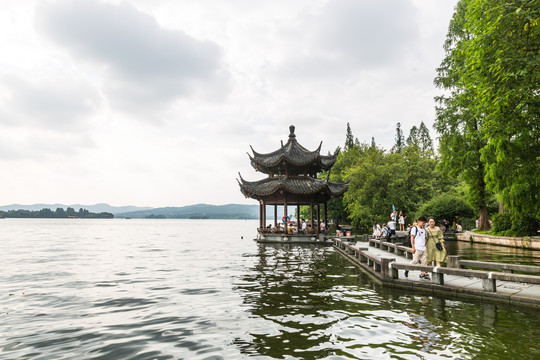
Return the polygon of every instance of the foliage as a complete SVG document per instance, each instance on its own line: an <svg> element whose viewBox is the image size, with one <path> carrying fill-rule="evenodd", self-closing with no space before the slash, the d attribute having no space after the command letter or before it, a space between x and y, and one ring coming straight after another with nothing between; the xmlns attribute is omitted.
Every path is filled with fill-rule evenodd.
<svg viewBox="0 0 540 360"><path fill-rule="evenodd" d="M405 145L405 141L403 131L402 131L400 122L398 122L396 126L395 144L393 148L394 152L401 152L402 149ZM372 137L372 143L374 143L374 139Z"/></svg>
<svg viewBox="0 0 540 360"><path fill-rule="evenodd" d="M453 225L456 221L460 222L464 219L470 218L474 216L474 212L467 202L465 198L457 195L447 194L442 194L433 198L420 207L420 208L416 213L416 218L422 215L428 217L434 217L438 223L445 219L449 220Z"/></svg>
<svg viewBox="0 0 540 360"><path fill-rule="evenodd" d="M469 184L471 196L482 210L489 195L484 189L490 189L497 194L511 214L514 224L534 216L540 218L540 101L539 93L540 73L540 8L537 1L525 0L496 1L490 0L461 0L451 21L445 47L447 55L438 71L437 85L449 91L449 96L438 98L440 105L437 111L437 129L441 137L441 152L443 163L452 164L464 173L464 180Z"/></svg>
<svg viewBox="0 0 540 360"><path fill-rule="evenodd" d="M375 221L382 223L388 222L393 204L399 211L403 211L405 215L414 213L419 206L436 194L446 191L452 183L444 179L437 169L438 160L424 153L416 143L403 147L400 152L388 152L372 143L371 145L363 144L348 149L339 155L330 177L331 181L340 182L350 180L349 188L342 201L349 218L354 226L366 231L370 229Z"/></svg>
<svg viewBox="0 0 540 360"><path fill-rule="evenodd" d="M496 214L493 218L493 227L492 231L495 233L502 233L512 228L512 217L510 213L506 212L498 214Z"/></svg>
<svg viewBox="0 0 540 360"><path fill-rule="evenodd" d="M349 123L347 123L347 130L345 143L344 148L345 152L348 149L353 147L354 145L354 137L353 137L351 128Z"/></svg>
<svg viewBox="0 0 540 360"><path fill-rule="evenodd" d="M519 218L516 221L514 216L509 212L505 212L500 214L495 215L493 219L493 228L492 233L497 235L508 236L517 236L536 235L536 232L540 224L537 218L533 216L527 216Z"/></svg>
<svg viewBox="0 0 540 360"><path fill-rule="evenodd" d="M18 210L0 211L0 216L8 218L67 218L71 217L86 218L113 218L113 214L105 212L97 213L92 213L85 209L80 208L77 213L73 208L68 207L65 211L63 208L58 208L54 211L48 208L45 208L38 211L24 210L20 209Z"/></svg>

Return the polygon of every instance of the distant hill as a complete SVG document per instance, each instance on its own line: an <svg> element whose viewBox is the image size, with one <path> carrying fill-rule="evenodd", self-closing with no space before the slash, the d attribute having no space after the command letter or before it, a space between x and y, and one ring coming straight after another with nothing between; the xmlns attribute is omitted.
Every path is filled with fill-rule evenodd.
<svg viewBox="0 0 540 360"><path fill-rule="evenodd" d="M115 217L134 218L157 218L180 219L258 219L259 215L259 205L245 205L237 204L219 205L197 204L193 205L180 207L166 207L120 213L115 214Z"/></svg>
<svg viewBox="0 0 540 360"><path fill-rule="evenodd" d="M48 208L54 211L58 208L66 209L69 207L73 208L77 211L81 208L85 209L91 212L97 213L106 212L114 214L126 212L153 209L150 207L124 206L115 207L108 204L103 203L92 205L71 204L71 205L60 204L56 203L57 204L37 204L27 205L15 204L0 206L0 211L19 210L23 210L38 211L42 209Z"/></svg>

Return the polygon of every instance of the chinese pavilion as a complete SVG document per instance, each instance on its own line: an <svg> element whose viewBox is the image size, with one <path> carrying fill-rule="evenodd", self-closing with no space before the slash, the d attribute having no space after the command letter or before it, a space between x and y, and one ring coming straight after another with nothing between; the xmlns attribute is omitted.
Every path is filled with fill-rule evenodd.
<svg viewBox="0 0 540 360"><path fill-rule="evenodd" d="M310 237L320 233L321 215L321 205L324 205L324 222L328 225L327 212L327 200L343 195L348 188L349 183L334 183L329 181L328 176L323 180L316 176L322 171L329 171L337 159L337 154L324 156L320 154L322 142L315 151L309 151L298 143L294 133L295 127L291 125L289 137L286 144L281 143L281 147L276 151L266 154L257 153L251 146L253 155L248 154L252 165L256 170L268 175L265 179L252 182L244 180L240 174L239 184L241 191L245 196L259 201L260 207L260 222L258 231L261 239L287 239L287 236ZM303 233L299 223L295 229L288 225L288 207L296 206L297 219L299 220L301 204L310 206L311 223L312 227ZM274 215L274 227L267 227L266 221L267 217L266 208L273 205ZM278 226L277 211L278 206L283 206L283 228Z"/></svg>

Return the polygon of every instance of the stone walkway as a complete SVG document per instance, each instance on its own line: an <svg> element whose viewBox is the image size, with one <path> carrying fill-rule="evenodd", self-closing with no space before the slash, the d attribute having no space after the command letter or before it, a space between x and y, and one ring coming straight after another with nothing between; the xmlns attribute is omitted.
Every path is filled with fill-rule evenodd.
<svg viewBox="0 0 540 360"><path fill-rule="evenodd" d="M498 280L497 283L497 294L512 296L516 295L520 297L534 298L540 300L540 285L515 282L503 281ZM448 275L444 275L444 286L462 289L468 289L482 291L482 280L477 278ZM370 246L365 242L359 242L351 246L357 248L361 247L363 248L368 247L369 253L379 257L395 258L397 263L409 264L411 260L393 253L377 248ZM403 270L399 270L399 281L416 282L430 283L432 281L419 278L420 271L410 271L407 279Z"/></svg>

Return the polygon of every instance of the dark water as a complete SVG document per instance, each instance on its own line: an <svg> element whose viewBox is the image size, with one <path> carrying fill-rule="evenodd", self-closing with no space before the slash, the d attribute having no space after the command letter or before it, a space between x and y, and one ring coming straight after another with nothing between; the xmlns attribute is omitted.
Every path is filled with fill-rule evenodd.
<svg viewBox="0 0 540 360"><path fill-rule="evenodd" d="M8 219L0 221L0 359L380 359L513 359L540 359L540 311L424 296L383 288L373 283L327 247L259 245L252 241L257 221L161 220L29 220Z"/></svg>

